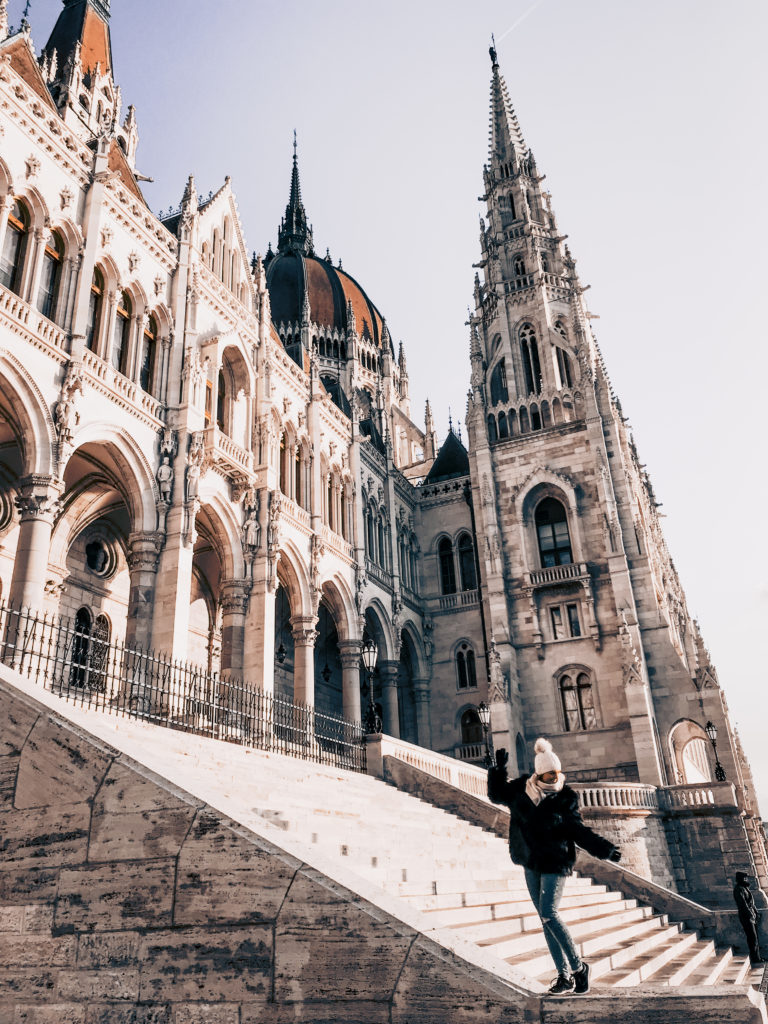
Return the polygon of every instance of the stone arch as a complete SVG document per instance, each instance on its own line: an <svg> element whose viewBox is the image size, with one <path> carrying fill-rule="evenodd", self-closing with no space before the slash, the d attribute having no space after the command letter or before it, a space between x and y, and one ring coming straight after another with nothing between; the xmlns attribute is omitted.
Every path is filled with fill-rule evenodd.
<svg viewBox="0 0 768 1024"><path fill-rule="evenodd" d="M55 473L58 450L55 428L50 410L37 384L15 356L5 349L0 349L0 402L4 407L4 413L20 447L22 456L21 477L32 474L51 475Z"/></svg>
<svg viewBox="0 0 768 1024"><path fill-rule="evenodd" d="M72 455L87 445L98 445L99 451L107 454L114 467L116 478L116 487L123 496L131 515L132 529L137 532L152 532L156 529L157 517L156 505L159 498L159 492L153 471L144 453L135 438L126 430L101 422L85 424L74 432Z"/></svg>
<svg viewBox="0 0 768 1024"><path fill-rule="evenodd" d="M0 157L0 196L3 197L8 194L14 195L14 187L13 176L5 161Z"/></svg>
<svg viewBox="0 0 768 1024"><path fill-rule="evenodd" d="M412 655L414 659L413 667L415 671L415 678L422 679L428 678L429 674L429 669L421 636L414 621L408 618L403 625L401 633L404 638L407 638L412 648Z"/></svg>
<svg viewBox="0 0 768 1024"><path fill-rule="evenodd" d="M340 575L337 574L323 584L323 599L333 615L337 630L339 639L343 641L347 640L358 639L359 628L353 594L348 584Z"/></svg>
<svg viewBox="0 0 768 1024"><path fill-rule="evenodd" d="M286 540L281 544L278 565L278 579L285 589L290 601L292 616L310 616L312 612L312 605L309 579L306 570L306 556L302 554L292 540Z"/></svg>
<svg viewBox="0 0 768 1024"><path fill-rule="evenodd" d="M391 620L383 604L378 598L373 598L365 608L365 624L366 630L372 637L378 648L378 661L395 661L397 652L393 640Z"/></svg>
<svg viewBox="0 0 768 1024"><path fill-rule="evenodd" d="M691 719L680 719L669 730L667 744L676 784L702 784L711 782L714 778L710 757L711 744L703 727Z"/></svg>
<svg viewBox="0 0 768 1024"><path fill-rule="evenodd" d="M244 564L241 539L241 526L233 504L223 499L220 494L214 493L206 496L203 492L201 496L201 507L197 517L199 521L201 514L208 520L209 531L216 544L217 554L221 563L222 579L232 579L241 578L244 573Z"/></svg>
<svg viewBox="0 0 768 1024"><path fill-rule="evenodd" d="M25 203L30 213L30 230L33 231L50 226L51 222L50 212L47 204L40 191L33 185L27 185L16 193L17 197Z"/></svg>
<svg viewBox="0 0 768 1024"><path fill-rule="evenodd" d="M576 490L571 480L564 474L555 472L547 467L537 467L521 485L515 497L515 510L521 532L521 542L529 569L538 567L539 561L535 522L535 511L540 502L549 496L559 502L565 507L571 542L573 563L583 561L585 545Z"/></svg>

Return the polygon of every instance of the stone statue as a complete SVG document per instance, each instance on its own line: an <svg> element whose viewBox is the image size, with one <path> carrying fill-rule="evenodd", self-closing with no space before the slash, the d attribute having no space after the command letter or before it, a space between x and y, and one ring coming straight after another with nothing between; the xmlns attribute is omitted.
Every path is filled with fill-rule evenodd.
<svg viewBox="0 0 768 1024"><path fill-rule="evenodd" d="M160 499L169 504L171 500L172 484L174 476L174 472L169 460L168 455L165 455L161 464L157 471L156 478L158 482L160 493Z"/></svg>
<svg viewBox="0 0 768 1024"><path fill-rule="evenodd" d="M242 531L243 546L247 553L253 554L260 546L261 534L261 526L259 520L260 503L258 494L254 494L254 503L247 507L247 516Z"/></svg>

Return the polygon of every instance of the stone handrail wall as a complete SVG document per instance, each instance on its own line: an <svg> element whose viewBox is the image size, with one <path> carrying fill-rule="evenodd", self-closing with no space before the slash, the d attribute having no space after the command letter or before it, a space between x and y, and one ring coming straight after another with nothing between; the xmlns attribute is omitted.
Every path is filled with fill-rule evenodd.
<svg viewBox="0 0 768 1024"><path fill-rule="evenodd" d="M441 610L449 610L454 608L472 606L478 604L478 592L476 588L473 590L461 591L454 594L440 596L439 601L439 606Z"/></svg>
<svg viewBox="0 0 768 1024"><path fill-rule="evenodd" d="M212 452L214 460L223 456L234 468L246 471L251 471L253 463L253 455L233 440L216 426L212 425L205 430L205 440L206 448Z"/></svg>
<svg viewBox="0 0 768 1024"><path fill-rule="evenodd" d="M551 567L530 572L530 581L532 586L536 586L578 579L588 575L587 568L584 563L573 563L569 564Z"/></svg>
<svg viewBox="0 0 768 1024"><path fill-rule="evenodd" d="M633 810L638 809L659 810L658 790L652 785L637 783L613 785L609 783L599 784L573 783L572 788L578 793L580 806L585 809L603 808L621 810Z"/></svg>
<svg viewBox="0 0 768 1024"><path fill-rule="evenodd" d="M424 774L489 803L487 796L487 773L485 768L471 766L452 757L440 754L387 735L366 736L368 764L368 773L384 778L384 758L392 758L411 766Z"/></svg>
<svg viewBox="0 0 768 1024"><path fill-rule="evenodd" d="M322 527L322 536L323 542L329 546L333 551L347 559L352 561L353 555L353 546L340 535L324 524Z"/></svg>
<svg viewBox="0 0 768 1024"><path fill-rule="evenodd" d="M84 349L82 356L83 366L89 376L96 381L108 388L122 400L124 406L138 410L156 420L160 420L162 409L162 403L157 399L144 391L135 383L115 369L112 365L90 350Z"/></svg>
<svg viewBox="0 0 768 1024"><path fill-rule="evenodd" d="M366 574L383 587L391 590L392 586L392 578L390 573L379 566L366 556L365 561L365 566Z"/></svg>
<svg viewBox="0 0 768 1024"><path fill-rule="evenodd" d="M51 348L57 350L57 353L66 353L68 349L67 335L63 330L22 299L15 293L0 285L0 311L15 328L18 334L18 325L22 325L31 336L29 340L50 353ZM38 344L42 341L43 345Z"/></svg>
<svg viewBox="0 0 768 1024"><path fill-rule="evenodd" d="M305 529L311 531L311 513L289 498L281 494L281 505L287 517Z"/></svg>
<svg viewBox="0 0 768 1024"><path fill-rule="evenodd" d="M738 805L734 784L730 783L709 782L704 784L682 785L671 786L659 791L661 805L663 809L668 810L715 807L737 807Z"/></svg>

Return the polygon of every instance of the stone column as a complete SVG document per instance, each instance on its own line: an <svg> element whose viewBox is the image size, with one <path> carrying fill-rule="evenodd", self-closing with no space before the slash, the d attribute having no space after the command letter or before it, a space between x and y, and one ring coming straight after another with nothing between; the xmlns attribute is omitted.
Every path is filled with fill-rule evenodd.
<svg viewBox="0 0 768 1024"><path fill-rule="evenodd" d="M362 640L345 640L338 643L339 654L342 666L342 692L343 714L346 719L355 722L361 722L361 702L360 679Z"/></svg>
<svg viewBox="0 0 768 1024"><path fill-rule="evenodd" d="M221 672L228 672L231 676L239 679L243 678L245 625L250 586L250 582L244 578L221 581L222 621Z"/></svg>
<svg viewBox="0 0 768 1024"><path fill-rule="evenodd" d="M43 264L43 255L45 247L45 239L49 230L42 228L36 228L32 235L34 242L31 257L29 253L24 273L27 280L22 283L21 293L33 308L37 309L37 296Z"/></svg>
<svg viewBox="0 0 768 1024"><path fill-rule="evenodd" d="M243 673L245 680L270 694L274 692L275 636L275 592L267 586L264 581L258 581L251 591L245 622Z"/></svg>
<svg viewBox="0 0 768 1024"><path fill-rule="evenodd" d="M399 726L398 693L397 687L398 683L399 661L380 661L378 665L381 683L383 732L395 738L399 738Z"/></svg>
<svg viewBox="0 0 768 1024"><path fill-rule="evenodd" d="M294 679L294 700L298 703L302 703L313 706L315 698L314 687L314 646L318 636L316 628L318 617L314 615L308 616L298 615L290 619L295 650Z"/></svg>
<svg viewBox="0 0 768 1024"><path fill-rule="evenodd" d="M147 650L152 643L152 624L158 563L164 540L164 535L160 533L135 534L129 535L128 546L128 560L130 576L130 590L126 636L126 645Z"/></svg>
<svg viewBox="0 0 768 1024"><path fill-rule="evenodd" d="M431 749L432 744L430 710L430 701L431 697L429 679L418 679L414 678L412 682L415 707L418 742L420 746Z"/></svg>
<svg viewBox="0 0 768 1024"><path fill-rule="evenodd" d="M18 541L9 595L9 603L18 607L27 607L35 611L41 611L44 598L53 522L59 507L59 499L64 485L52 476L34 475L21 479L16 503L20 516Z"/></svg>

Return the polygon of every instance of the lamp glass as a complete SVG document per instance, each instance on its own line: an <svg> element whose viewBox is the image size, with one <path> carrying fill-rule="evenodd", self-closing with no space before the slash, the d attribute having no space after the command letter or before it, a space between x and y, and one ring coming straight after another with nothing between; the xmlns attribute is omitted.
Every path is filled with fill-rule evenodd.
<svg viewBox="0 0 768 1024"><path fill-rule="evenodd" d="M364 645L362 651L362 659L365 667L368 672L372 672L375 668L377 657L377 648L375 642L369 639Z"/></svg>
<svg viewBox="0 0 768 1024"><path fill-rule="evenodd" d="M708 721L705 727L705 730L711 742L715 742L717 738L717 727L712 721Z"/></svg>
<svg viewBox="0 0 768 1024"><path fill-rule="evenodd" d="M477 709L481 723L484 729L487 729L490 723L491 711L490 706L484 701L480 703Z"/></svg>

